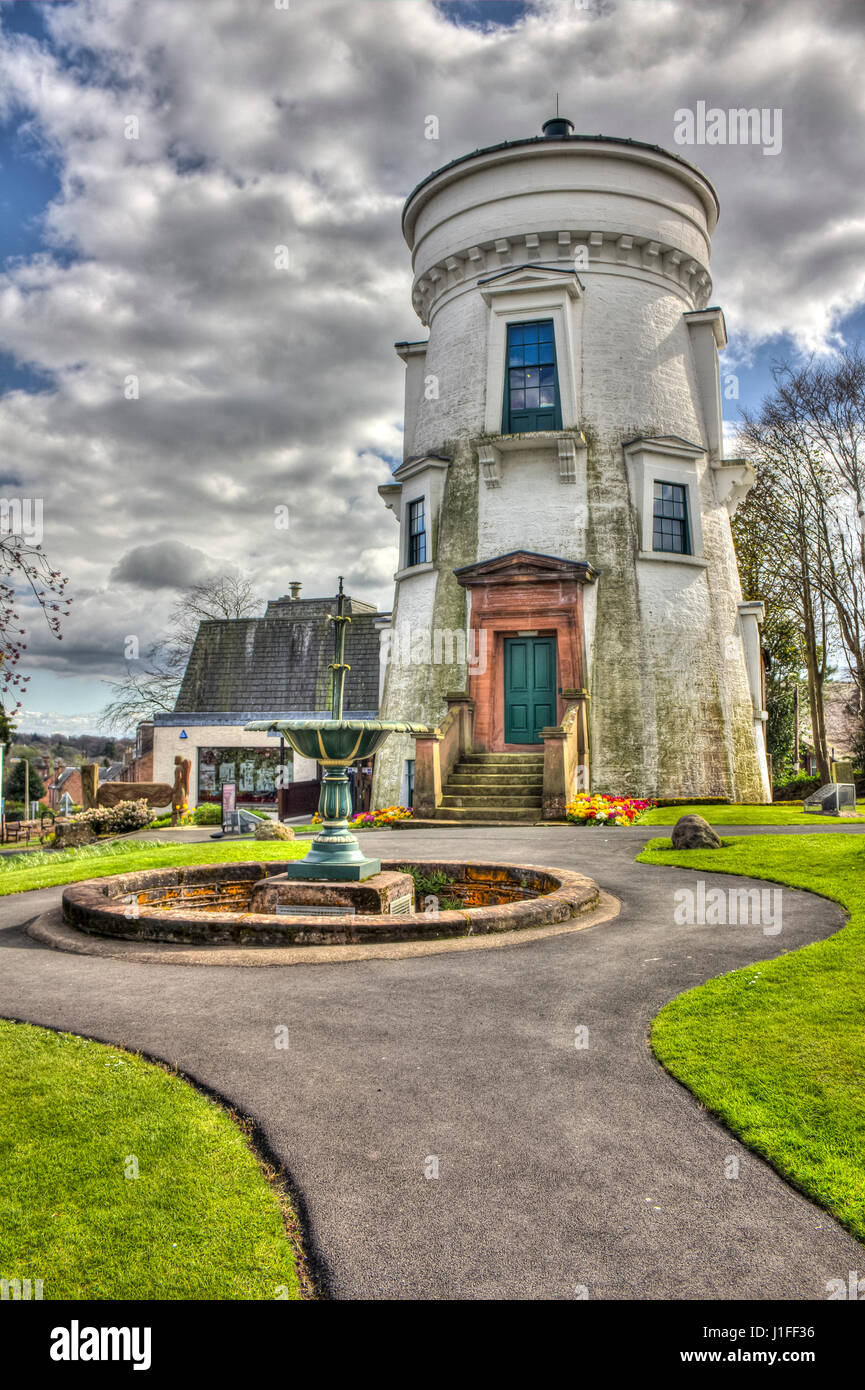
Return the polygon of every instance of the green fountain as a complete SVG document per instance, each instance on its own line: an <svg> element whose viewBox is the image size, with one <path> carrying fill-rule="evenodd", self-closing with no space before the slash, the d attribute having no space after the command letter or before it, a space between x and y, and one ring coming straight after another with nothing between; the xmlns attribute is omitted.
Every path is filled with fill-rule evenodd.
<svg viewBox="0 0 865 1390"><path fill-rule="evenodd" d="M366 857L349 826L352 804L348 773L350 767L369 759L393 732L428 733L430 728L419 724L373 720L343 719L345 680L350 667L345 661L345 629L352 620L345 612L344 580L340 575L336 615L328 615L334 626L334 659L330 666L333 673L331 718L290 721L256 721L245 726L247 731L279 732L300 755L316 760L324 770L318 811L323 823L304 859L287 866L283 876L292 880L361 881L381 872L381 860Z"/></svg>

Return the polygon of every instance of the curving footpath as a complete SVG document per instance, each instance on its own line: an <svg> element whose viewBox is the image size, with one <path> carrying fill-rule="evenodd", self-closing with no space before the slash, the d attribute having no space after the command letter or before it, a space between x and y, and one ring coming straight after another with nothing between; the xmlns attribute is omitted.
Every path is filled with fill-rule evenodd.
<svg viewBox="0 0 865 1390"><path fill-rule="evenodd" d="M562 827L369 834L370 852L392 858L398 845L414 858L467 855L558 866L585 873L623 901L620 916L598 926L498 949L292 968L147 964L53 951L23 934L25 922L59 903L59 888L0 899L0 1015L88 1035L165 1059L254 1118L303 1198L324 1294L341 1299L570 1299L583 1287L591 1299L824 1299L826 1281L863 1267L864 1248L722 1129L654 1060L646 1042L650 1019L668 999L714 975L830 935L844 923L841 909L821 898L784 888L783 934L766 938L759 927L686 927L673 923L674 891L694 881L690 872L634 864L639 845L664 830L589 831ZM708 885L734 886L754 881L702 874ZM725 1159L740 1156L739 1180L725 1178ZM274 1046L279 1024L289 1026L289 1048ZM588 1047L574 1047L577 1027L588 1028Z"/></svg>

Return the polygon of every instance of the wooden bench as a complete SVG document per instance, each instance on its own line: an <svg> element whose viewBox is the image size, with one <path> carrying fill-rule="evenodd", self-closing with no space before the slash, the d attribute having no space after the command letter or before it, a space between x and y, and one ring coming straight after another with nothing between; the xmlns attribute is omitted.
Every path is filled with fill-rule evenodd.
<svg viewBox="0 0 865 1390"><path fill-rule="evenodd" d="M20 817L12 816L5 819L3 839L5 843L19 843L22 839L28 844L32 834L39 834L39 822L30 820L24 820Z"/></svg>

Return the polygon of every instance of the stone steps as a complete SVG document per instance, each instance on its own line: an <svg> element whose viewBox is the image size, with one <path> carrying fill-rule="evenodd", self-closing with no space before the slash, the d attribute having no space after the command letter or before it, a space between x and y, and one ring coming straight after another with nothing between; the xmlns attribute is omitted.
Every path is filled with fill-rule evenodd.
<svg viewBox="0 0 865 1390"><path fill-rule="evenodd" d="M441 800L442 806L477 806L478 810L486 806L491 809L495 806L502 806L506 808L524 806L538 809L542 804L541 796L511 796L507 795L491 796L474 795L469 792L465 795L454 796L447 790Z"/></svg>
<svg viewBox="0 0 865 1390"><path fill-rule="evenodd" d="M464 754L460 761L465 766L483 767L487 766L518 769L523 766L530 769L543 768L544 755L526 754Z"/></svg>
<svg viewBox="0 0 865 1390"><path fill-rule="evenodd" d="M489 791L513 789L529 792L536 788L542 788L543 778L534 774L514 774L507 776L498 773L482 774L476 776L459 771L451 774L447 783L448 787L481 788Z"/></svg>
<svg viewBox="0 0 865 1390"><path fill-rule="evenodd" d="M435 818L447 821L465 821L471 824L480 822L487 823L523 823L532 824L541 819L541 808L539 804L536 808L509 807L481 808L474 806L439 808Z"/></svg>
<svg viewBox="0 0 865 1390"><path fill-rule="evenodd" d="M436 819L487 823L500 822L532 823L542 817L543 757L542 753L467 753L454 767L443 789L442 801L436 812Z"/></svg>

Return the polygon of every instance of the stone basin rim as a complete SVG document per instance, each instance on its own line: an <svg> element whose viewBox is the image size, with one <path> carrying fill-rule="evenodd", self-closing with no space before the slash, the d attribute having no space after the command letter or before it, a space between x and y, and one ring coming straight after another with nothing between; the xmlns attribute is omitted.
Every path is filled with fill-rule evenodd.
<svg viewBox="0 0 865 1390"><path fill-rule="evenodd" d="M503 864L498 861L415 860L408 857L384 862L381 868L394 871L410 866L446 871L496 871L513 877L521 873L538 874L551 881L550 889L515 902L442 910L433 918L427 913L342 915L323 918L299 915L220 911L209 912L178 900L177 906L148 912L145 902L135 916L128 912L132 897L149 889L264 880L280 873L294 861L241 861L225 864L175 866L109 876L68 885L61 896L64 922L87 934L135 940L224 943L229 938L241 945L273 940L276 945L318 944L346 936L353 940L440 938L526 929L570 920L597 906L600 891L594 880L573 871L532 864Z"/></svg>

